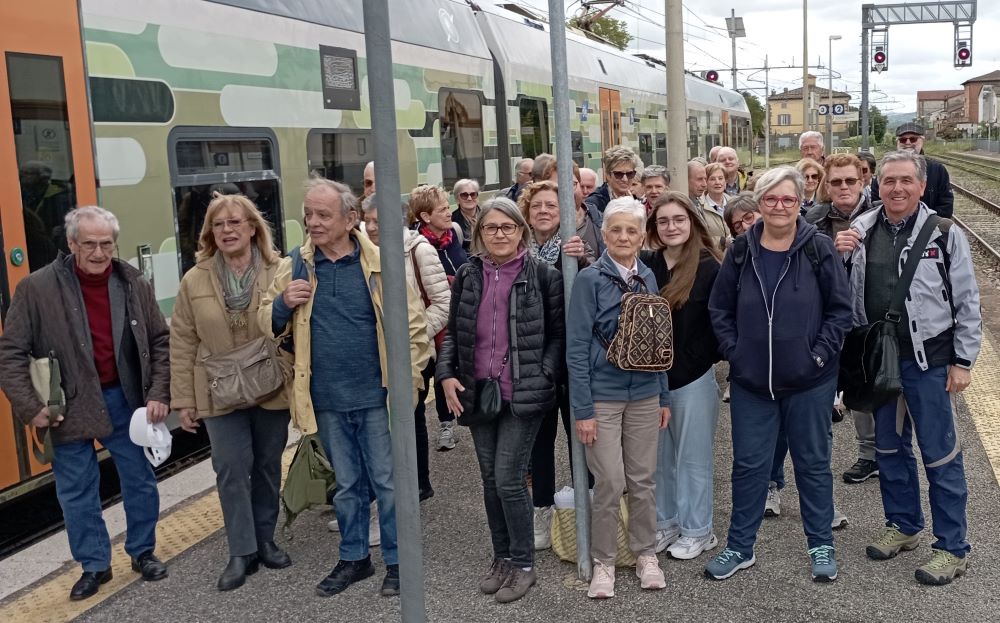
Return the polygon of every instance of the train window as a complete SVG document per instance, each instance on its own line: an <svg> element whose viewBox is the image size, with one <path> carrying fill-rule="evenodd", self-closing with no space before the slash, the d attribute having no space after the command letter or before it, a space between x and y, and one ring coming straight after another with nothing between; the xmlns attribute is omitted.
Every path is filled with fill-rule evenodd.
<svg viewBox="0 0 1000 623"><path fill-rule="evenodd" d="M665 133L658 133L655 137L655 163L662 166L667 166L668 162L667 157L667 141Z"/></svg>
<svg viewBox="0 0 1000 623"><path fill-rule="evenodd" d="M639 134L639 152L638 154L644 167L653 164L653 153L654 149L652 135L650 134Z"/></svg>
<svg viewBox="0 0 1000 623"><path fill-rule="evenodd" d="M580 167L584 167L585 159L583 145L583 136L581 131L571 131L571 143L574 162Z"/></svg>
<svg viewBox="0 0 1000 623"><path fill-rule="evenodd" d="M33 272L53 261L60 250L67 251L64 228L64 215L76 205L73 171L73 162L62 60L58 57L8 53L6 59L16 160L18 165L23 217L29 268Z"/></svg>
<svg viewBox="0 0 1000 623"><path fill-rule="evenodd" d="M89 81L94 122L144 123L166 123L174 116L174 101L172 92L166 83L158 81L97 77L91 77Z"/></svg>
<svg viewBox="0 0 1000 623"><path fill-rule="evenodd" d="M374 150L370 131L341 131L311 130L307 138L307 161L309 172L318 174L328 179L339 181L349 185L359 197L363 192L363 175L366 164L374 158Z"/></svg>
<svg viewBox="0 0 1000 623"><path fill-rule="evenodd" d="M468 178L477 180L481 185L485 185L484 142L483 120L482 115L483 102L481 93L448 89L440 89L438 101L438 115L440 127L442 180L445 187L449 188L460 179Z"/></svg>
<svg viewBox="0 0 1000 623"><path fill-rule="evenodd" d="M519 97L520 129L521 133L522 153L523 158L533 158L542 153L550 153L549 140L547 103L544 99Z"/></svg>
<svg viewBox="0 0 1000 623"><path fill-rule="evenodd" d="M265 129L244 130L239 128L191 128L177 127L170 133L168 144L175 203L177 239L181 275L194 266L199 237L207 208L215 192L226 194L244 194L255 203L272 228L276 245L283 249L283 216L281 205L280 172L277 160L276 141L272 133Z"/></svg>

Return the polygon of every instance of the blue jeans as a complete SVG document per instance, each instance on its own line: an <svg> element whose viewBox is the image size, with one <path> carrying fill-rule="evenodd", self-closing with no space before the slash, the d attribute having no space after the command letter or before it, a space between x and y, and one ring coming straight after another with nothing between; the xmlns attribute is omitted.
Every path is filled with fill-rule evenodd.
<svg viewBox="0 0 1000 623"><path fill-rule="evenodd" d="M912 438L915 430L929 486L929 497L935 542L932 546L963 558L971 548L966 539L967 525L966 508L968 493L960 440L956 431L949 393L945 391L948 367L942 366L922 371L913 360L900 361L905 409L898 408L898 402L894 401L875 410L876 456L879 469L879 481L887 525L894 523L906 534L916 534L924 528L924 519L921 508L920 486L912 445Z"/></svg>
<svg viewBox="0 0 1000 623"><path fill-rule="evenodd" d="M483 486L484 503L495 557L510 559L515 566L530 568L533 564L534 545L533 534L533 508L525 480L532 448L542 420L542 416L525 419L513 415L507 402L494 422L469 426L479 465Z"/></svg>
<svg viewBox="0 0 1000 623"><path fill-rule="evenodd" d="M379 516L382 554L385 565L398 565L398 558L392 452L388 411L384 405L368 409L337 411L315 411L319 435L336 476L337 487L333 502L341 534L339 552L341 561L361 561L369 556L369 527L370 513L369 486L374 490Z"/></svg>
<svg viewBox="0 0 1000 623"><path fill-rule="evenodd" d="M74 559L81 564L85 572L103 571L110 568L111 556L110 540L102 514L100 495L100 473L93 440L81 440L54 445L52 468L55 477L57 497L63 512L70 548ZM127 526L125 551L133 558L155 549L155 529L159 511L159 499L156 480L152 467L146 458L143 449L132 442L128 433L132 413L121 387L117 385L103 390L103 397L113 428L111 435L98 440L110 453L119 475Z"/></svg>
<svg viewBox="0 0 1000 623"><path fill-rule="evenodd" d="M785 430L799 494L801 516L809 548L833 544L831 524L833 515L832 476L830 465L832 447L831 402L837 380L835 376L811 388L776 400L750 392L734 381L731 387L731 408L733 452L732 487L733 506L727 547L748 556L752 554L757 532L763 517L775 446L780 428Z"/></svg>
<svg viewBox="0 0 1000 623"><path fill-rule="evenodd" d="M679 527L682 536L703 537L711 535L713 522L713 488L714 440L719 411L719 395L713 366L699 378L678 389L671 389L671 417L668 427L659 431L656 479L657 530L670 530Z"/></svg>

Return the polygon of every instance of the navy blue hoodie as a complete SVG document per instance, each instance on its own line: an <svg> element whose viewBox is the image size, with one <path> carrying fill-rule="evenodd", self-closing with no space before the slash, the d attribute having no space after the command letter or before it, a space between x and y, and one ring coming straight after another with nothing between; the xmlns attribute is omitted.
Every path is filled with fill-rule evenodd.
<svg viewBox="0 0 1000 623"><path fill-rule="evenodd" d="M760 220L744 234L749 242L747 257L738 268L731 252L727 253L715 282L709 301L709 311L721 355L730 362L730 379L751 391L776 399L808 389L837 375L843 340L852 325L850 291L847 272L830 239L800 216L797 221L796 234L781 272L772 300L767 300L758 259L764 222ZM818 258L818 268L814 268L804 249L814 235Z"/></svg>

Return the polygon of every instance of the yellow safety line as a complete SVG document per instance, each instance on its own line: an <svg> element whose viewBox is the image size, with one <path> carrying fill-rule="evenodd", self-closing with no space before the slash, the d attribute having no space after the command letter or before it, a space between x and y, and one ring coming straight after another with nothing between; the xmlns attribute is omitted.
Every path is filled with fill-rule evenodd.
<svg viewBox="0 0 1000 623"><path fill-rule="evenodd" d="M990 334L984 327L981 350L972 374L972 383L961 395L969 409L977 431L993 470L996 480L1000 484L1000 421L996 416L1000 411L1000 360Z"/></svg>

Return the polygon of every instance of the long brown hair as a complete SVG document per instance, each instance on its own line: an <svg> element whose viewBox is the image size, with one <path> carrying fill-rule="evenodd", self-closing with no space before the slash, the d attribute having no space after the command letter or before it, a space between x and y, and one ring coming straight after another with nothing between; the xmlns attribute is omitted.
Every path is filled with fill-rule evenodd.
<svg viewBox="0 0 1000 623"><path fill-rule="evenodd" d="M218 214L225 209L229 208L241 211L248 222L254 230L251 244L256 244L265 263L269 263L279 258L278 253L274 247L271 227L255 204L243 194L237 194L225 195L214 191L213 197L206 210L205 217L199 239L198 249L196 253L196 261L201 261L207 258L213 257L218 250L214 236L212 224Z"/></svg>
<svg viewBox="0 0 1000 623"><path fill-rule="evenodd" d="M702 216L692 203L686 193L675 191L667 191L656 200L651 215L646 224L647 242L650 248L662 252L665 247L658 234L656 222L660 208L669 204L675 204L681 206L687 214L690 224L690 236L682 247L680 258L672 269L670 281L660 289L660 293L668 302L672 309L680 309L688 300L696 277L702 250L707 250L717 262L721 262L722 258L713 238L708 232Z"/></svg>

